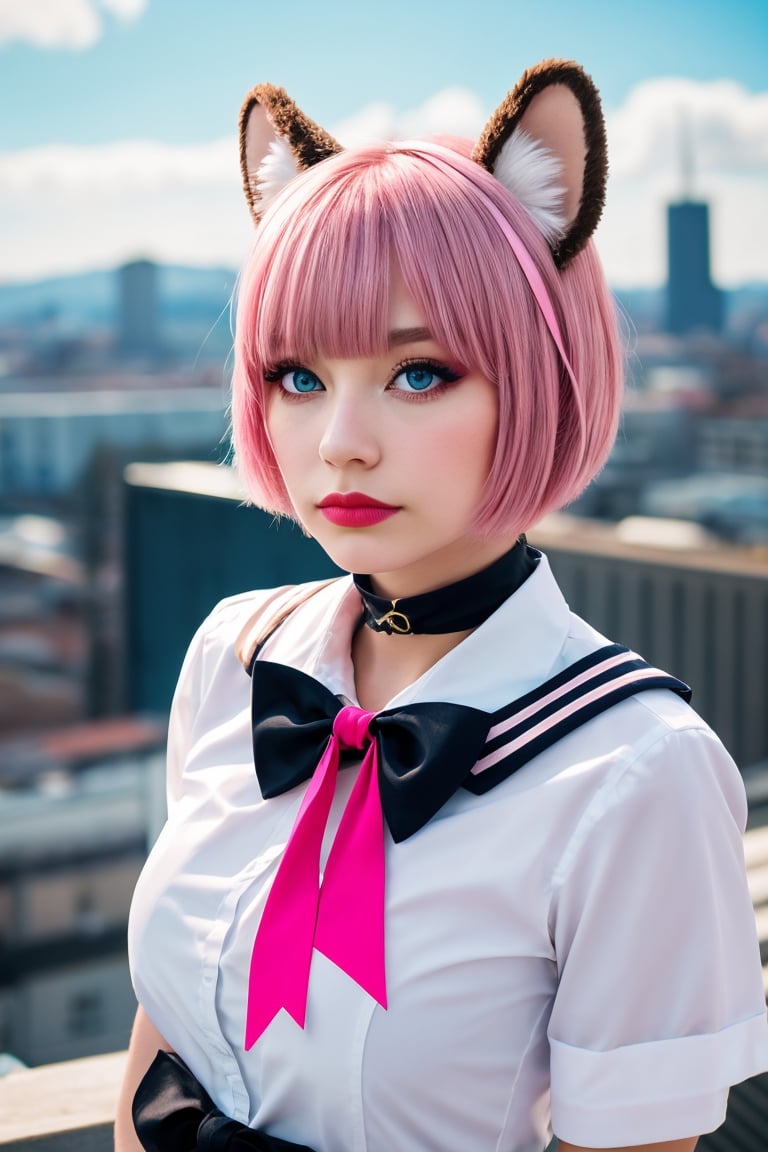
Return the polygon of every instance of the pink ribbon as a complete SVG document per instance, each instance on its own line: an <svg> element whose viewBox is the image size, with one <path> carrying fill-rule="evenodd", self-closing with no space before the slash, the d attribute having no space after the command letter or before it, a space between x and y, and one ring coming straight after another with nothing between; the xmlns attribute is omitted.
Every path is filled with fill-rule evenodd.
<svg viewBox="0 0 768 1152"><path fill-rule="evenodd" d="M385 887L383 818L379 791L377 745L369 727L375 713L346 705L335 717L332 734L309 784L264 908L251 956L244 1048L248 1051L283 1007L302 1029L305 1025L312 950L318 949L386 1009L387 1005L384 952L384 895ZM320 852L334 794L341 749L365 751L359 771L337 831L320 884Z"/></svg>

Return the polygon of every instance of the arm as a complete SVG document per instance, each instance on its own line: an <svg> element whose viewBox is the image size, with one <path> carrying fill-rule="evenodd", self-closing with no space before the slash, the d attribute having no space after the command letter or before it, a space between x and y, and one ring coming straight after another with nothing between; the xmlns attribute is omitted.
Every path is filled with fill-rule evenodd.
<svg viewBox="0 0 768 1152"><path fill-rule="evenodd" d="M609 1149L603 1149L602 1152L694 1152L699 1137L693 1137L679 1140L667 1141L621 1148ZM558 1152L594 1152L589 1149L558 1140Z"/></svg>
<svg viewBox="0 0 768 1152"><path fill-rule="evenodd" d="M159 1050L171 1051L170 1046L163 1038L139 1006L136 1016L128 1051L128 1059L117 1107L115 1127L115 1152L142 1152L142 1147L135 1132L132 1116L132 1101L138 1085Z"/></svg>
<svg viewBox="0 0 768 1152"><path fill-rule="evenodd" d="M557 876L553 922L561 973L549 1025L553 1131L576 1148L638 1148L661 1152L667 1140L673 1152L690 1152L694 1135L715 1131L725 1120L728 1087L766 1068L767 1052L764 998L752 907L745 876L742 831L746 808L740 776L715 736L702 727L678 727L644 748L632 739L643 718L627 708L627 749L636 748L612 791L604 789Z"/></svg>

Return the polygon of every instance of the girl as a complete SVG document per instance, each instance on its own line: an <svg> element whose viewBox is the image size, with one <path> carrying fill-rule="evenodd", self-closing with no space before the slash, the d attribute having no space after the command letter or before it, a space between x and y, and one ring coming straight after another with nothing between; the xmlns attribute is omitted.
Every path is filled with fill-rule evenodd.
<svg viewBox="0 0 768 1152"><path fill-rule="evenodd" d="M715 736L687 705L687 687L606 640L569 612L544 558L522 535L544 515L572 501L601 467L611 447L619 414L622 360L613 308L590 237L601 213L606 173L604 129L597 92L577 65L551 60L527 72L493 116L473 150L462 140L387 144L345 152L270 84L256 87L243 105L241 142L246 194L259 229L239 290L233 399L234 442L241 471L254 503L297 519L350 577L301 587L248 593L220 604L195 636L182 670L169 724L169 820L138 883L130 926L130 959L140 1005L116 1127L119 1152L174 1149L225 1145L341 1152L534 1152L556 1134L562 1150L653 1147L684 1152L722 1122L729 1085L768 1067L768 1034L758 952L741 846L746 804L739 774Z"/></svg>

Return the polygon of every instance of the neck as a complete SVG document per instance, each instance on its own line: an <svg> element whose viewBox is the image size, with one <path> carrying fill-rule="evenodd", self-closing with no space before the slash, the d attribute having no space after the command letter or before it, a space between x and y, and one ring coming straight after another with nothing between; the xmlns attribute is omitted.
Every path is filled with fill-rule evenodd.
<svg viewBox="0 0 768 1152"><path fill-rule="evenodd" d="M517 538L516 534L510 537L474 540L469 548L465 539L460 541L457 546L448 548L415 564L393 571L370 574L371 587L376 595L390 600L421 595L457 582L487 567L511 549Z"/></svg>
<svg viewBox="0 0 768 1152"><path fill-rule="evenodd" d="M390 635L361 626L353 636L352 651L356 693L360 706L370 711L381 711L394 696L418 679L449 652L470 635L472 630L437 634Z"/></svg>
<svg viewBox="0 0 768 1152"><path fill-rule="evenodd" d="M484 622L527 577L535 564L535 556L521 537L514 546L479 569L476 568L477 558L470 574L442 582L431 590L415 595L387 598L377 594L371 576L355 574L354 581L363 603L365 625L375 631L402 635L421 634L451 634L474 629Z"/></svg>
<svg viewBox="0 0 768 1152"><path fill-rule="evenodd" d="M537 555L521 538L515 545L483 567L477 568L477 560L470 573L448 583L440 582L434 590L392 601L384 599L372 592L370 577L355 576L355 584L361 597L363 612L361 623L353 639L352 652L357 697L362 707L377 712L404 688L413 683L489 618L528 577L537 563Z"/></svg>

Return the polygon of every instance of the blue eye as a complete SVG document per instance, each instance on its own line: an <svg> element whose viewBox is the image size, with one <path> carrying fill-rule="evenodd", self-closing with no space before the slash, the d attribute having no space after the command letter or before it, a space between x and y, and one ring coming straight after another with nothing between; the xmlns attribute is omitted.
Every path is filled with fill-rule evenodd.
<svg viewBox="0 0 768 1152"><path fill-rule="evenodd" d="M415 393L422 393L435 390L440 385L455 381L459 378L458 374L441 365L428 362L414 362L400 368L392 381L392 387L399 391Z"/></svg>
<svg viewBox="0 0 768 1152"><path fill-rule="evenodd" d="M428 389L434 382L439 380L435 373L424 367L410 367L400 374L410 388L416 391L422 391Z"/></svg>
<svg viewBox="0 0 768 1152"><path fill-rule="evenodd" d="M323 390L322 381L310 370L298 367L285 372L281 377L281 384L288 393L304 394Z"/></svg>

